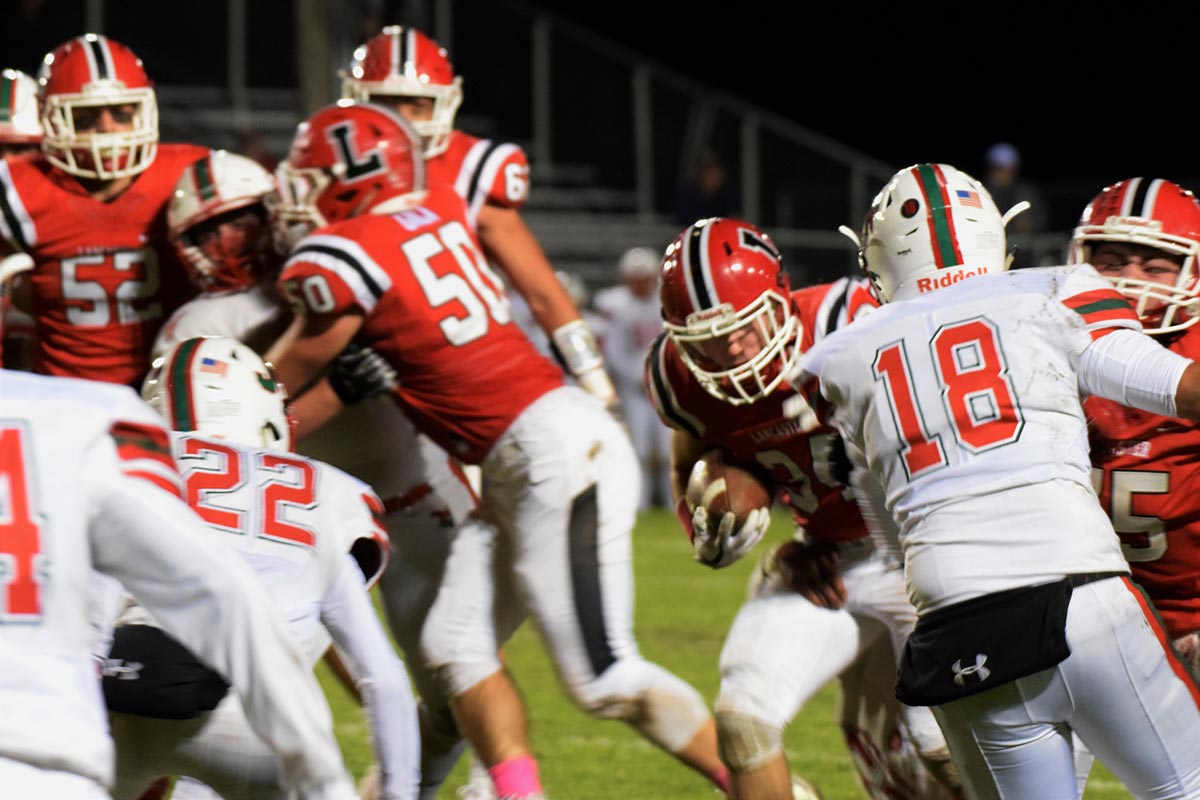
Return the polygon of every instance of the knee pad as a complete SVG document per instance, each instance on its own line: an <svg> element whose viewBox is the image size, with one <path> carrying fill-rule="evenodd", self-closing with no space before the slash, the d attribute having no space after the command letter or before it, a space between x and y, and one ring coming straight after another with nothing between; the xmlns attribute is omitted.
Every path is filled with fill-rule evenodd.
<svg viewBox="0 0 1200 800"><path fill-rule="evenodd" d="M948 748L943 748L935 751L918 752L918 756L923 766L940 785L956 794L960 794L963 790L963 782L952 761Z"/></svg>
<svg viewBox="0 0 1200 800"><path fill-rule="evenodd" d="M711 717L699 692L676 676L657 665L640 658L622 658L596 679L567 687L572 698L584 711L599 719L618 719L631 725L651 741L671 753L677 753L686 747Z"/></svg>
<svg viewBox="0 0 1200 800"><path fill-rule="evenodd" d="M733 772L745 772L758 768L782 753L782 728L753 716L731 711L717 711L714 716L716 721L719 753L722 762Z"/></svg>

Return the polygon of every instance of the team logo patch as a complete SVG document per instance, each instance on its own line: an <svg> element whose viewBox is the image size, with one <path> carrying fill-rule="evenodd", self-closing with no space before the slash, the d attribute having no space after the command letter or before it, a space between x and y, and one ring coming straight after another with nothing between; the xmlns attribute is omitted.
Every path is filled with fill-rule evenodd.
<svg viewBox="0 0 1200 800"><path fill-rule="evenodd" d="M900 208L901 215L905 218L912 218L917 214L920 208L920 202L911 198L904 201Z"/></svg>

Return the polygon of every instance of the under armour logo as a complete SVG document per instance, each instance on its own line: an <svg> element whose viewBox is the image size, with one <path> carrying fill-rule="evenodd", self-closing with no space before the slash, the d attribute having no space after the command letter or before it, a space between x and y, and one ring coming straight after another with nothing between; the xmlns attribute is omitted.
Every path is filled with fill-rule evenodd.
<svg viewBox="0 0 1200 800"><path fill-rule="evenodd" d="M118 680L138 680L144 665L141 662L108 658L102 660L101 669L102 677L109 677Z"/></svg>
<svg viewBox="0 0 1200 800"><path fill-rule="evenodd" d="M988 657L984 654L976 654L974 665L963 668L961 659L953 663L952 668L955 674L954 681L957 685L961 686L965 685L966 676L975 675L980 682L987 680L991 673L990 669L986 668L985 664Z"/></svg>

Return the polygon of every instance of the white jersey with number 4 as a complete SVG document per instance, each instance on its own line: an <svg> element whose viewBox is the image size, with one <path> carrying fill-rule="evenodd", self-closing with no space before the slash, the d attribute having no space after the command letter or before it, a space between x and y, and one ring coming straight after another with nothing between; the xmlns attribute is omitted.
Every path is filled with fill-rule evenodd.
<svg viewBox="0 0 1200 800"><path fill-rule="evenodd" d="M1119 329L1141 330L1139 321L1127 302L1088 265L1024 270L978 277L911 299L889 304L823 341L804 355L800 368L819 377L822 396L834 406L833 418L857 462L870 468L864 485L876 488L875 513L889 513L901 530L910 595L921 612L992 592L1057 579L1066 574L1127 570L1116 536L1091 487L1086 422L1080 399L1079 358L1094 340Z"/></svg>
<svg viewBox="0 0 1200 800"><path fill-rule="evenodd" d="M310 670L301 664L283 621L246 566L231 553L209 541L210 533L180 499L180 482L160 418L129 388L0 370L0 761L7 759L51 771L71 772L109 787L113 776L113 749L96 667L92 659L88 606L92 569L115 577L163 623L163 627L233 684L258 735L273 745L282 763L285 782L305 796L345 797L350 787L332 731L329 710Z"/></svg>

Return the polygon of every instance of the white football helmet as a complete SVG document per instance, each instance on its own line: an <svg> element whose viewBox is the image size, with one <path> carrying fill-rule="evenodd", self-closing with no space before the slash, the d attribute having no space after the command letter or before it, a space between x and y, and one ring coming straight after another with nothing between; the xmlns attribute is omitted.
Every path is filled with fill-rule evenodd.
<svg viewBox="0 0 1200 800"><path fill-rule="evenodd" d="M14 69L5 69L0 72L0 145L36 145L41 142L43 135L37 98L38 90L37 82L29 75Z"/></svg>
<svg viewBox="0 0 1200 800"><path fill-rule="evenodd" d="M264 252L269 240L266 203L275 188L273 176L255 160L223 150L215 150L185 169L176 184L167 208L168 231L172 243L187 269L192 283L204 291L232 289L252 285L261 271L268 265L264 263ZM194 227L225 213L258 205L262 218L261 232L252 241L225 241L226 236L203 249L190 233Z"/></svg>
<svg viewBox="0 0 1200 800"><path fill-rule="evenodd" d="M163 416L174 431L190 431L244 445L288 452L291 446L291 425L285 409L287 398L284 388L275 378L273 368L246 345L232 339L214 336L193 338L180 342L155 361L142 386L142 397Z"/></svg>
<svg viewBox="0 0 1200 800"><path fill-rule="evenodd" d="M977 180L950 165L925 163L909 166L896 173L874 199L860 237L859 261L881 302L905 299L955 283L970 276L1005 272L1010 259L1006 255L1005 219L987 191ZM1013 208L1008 218L1024 208Z"/></svg>

